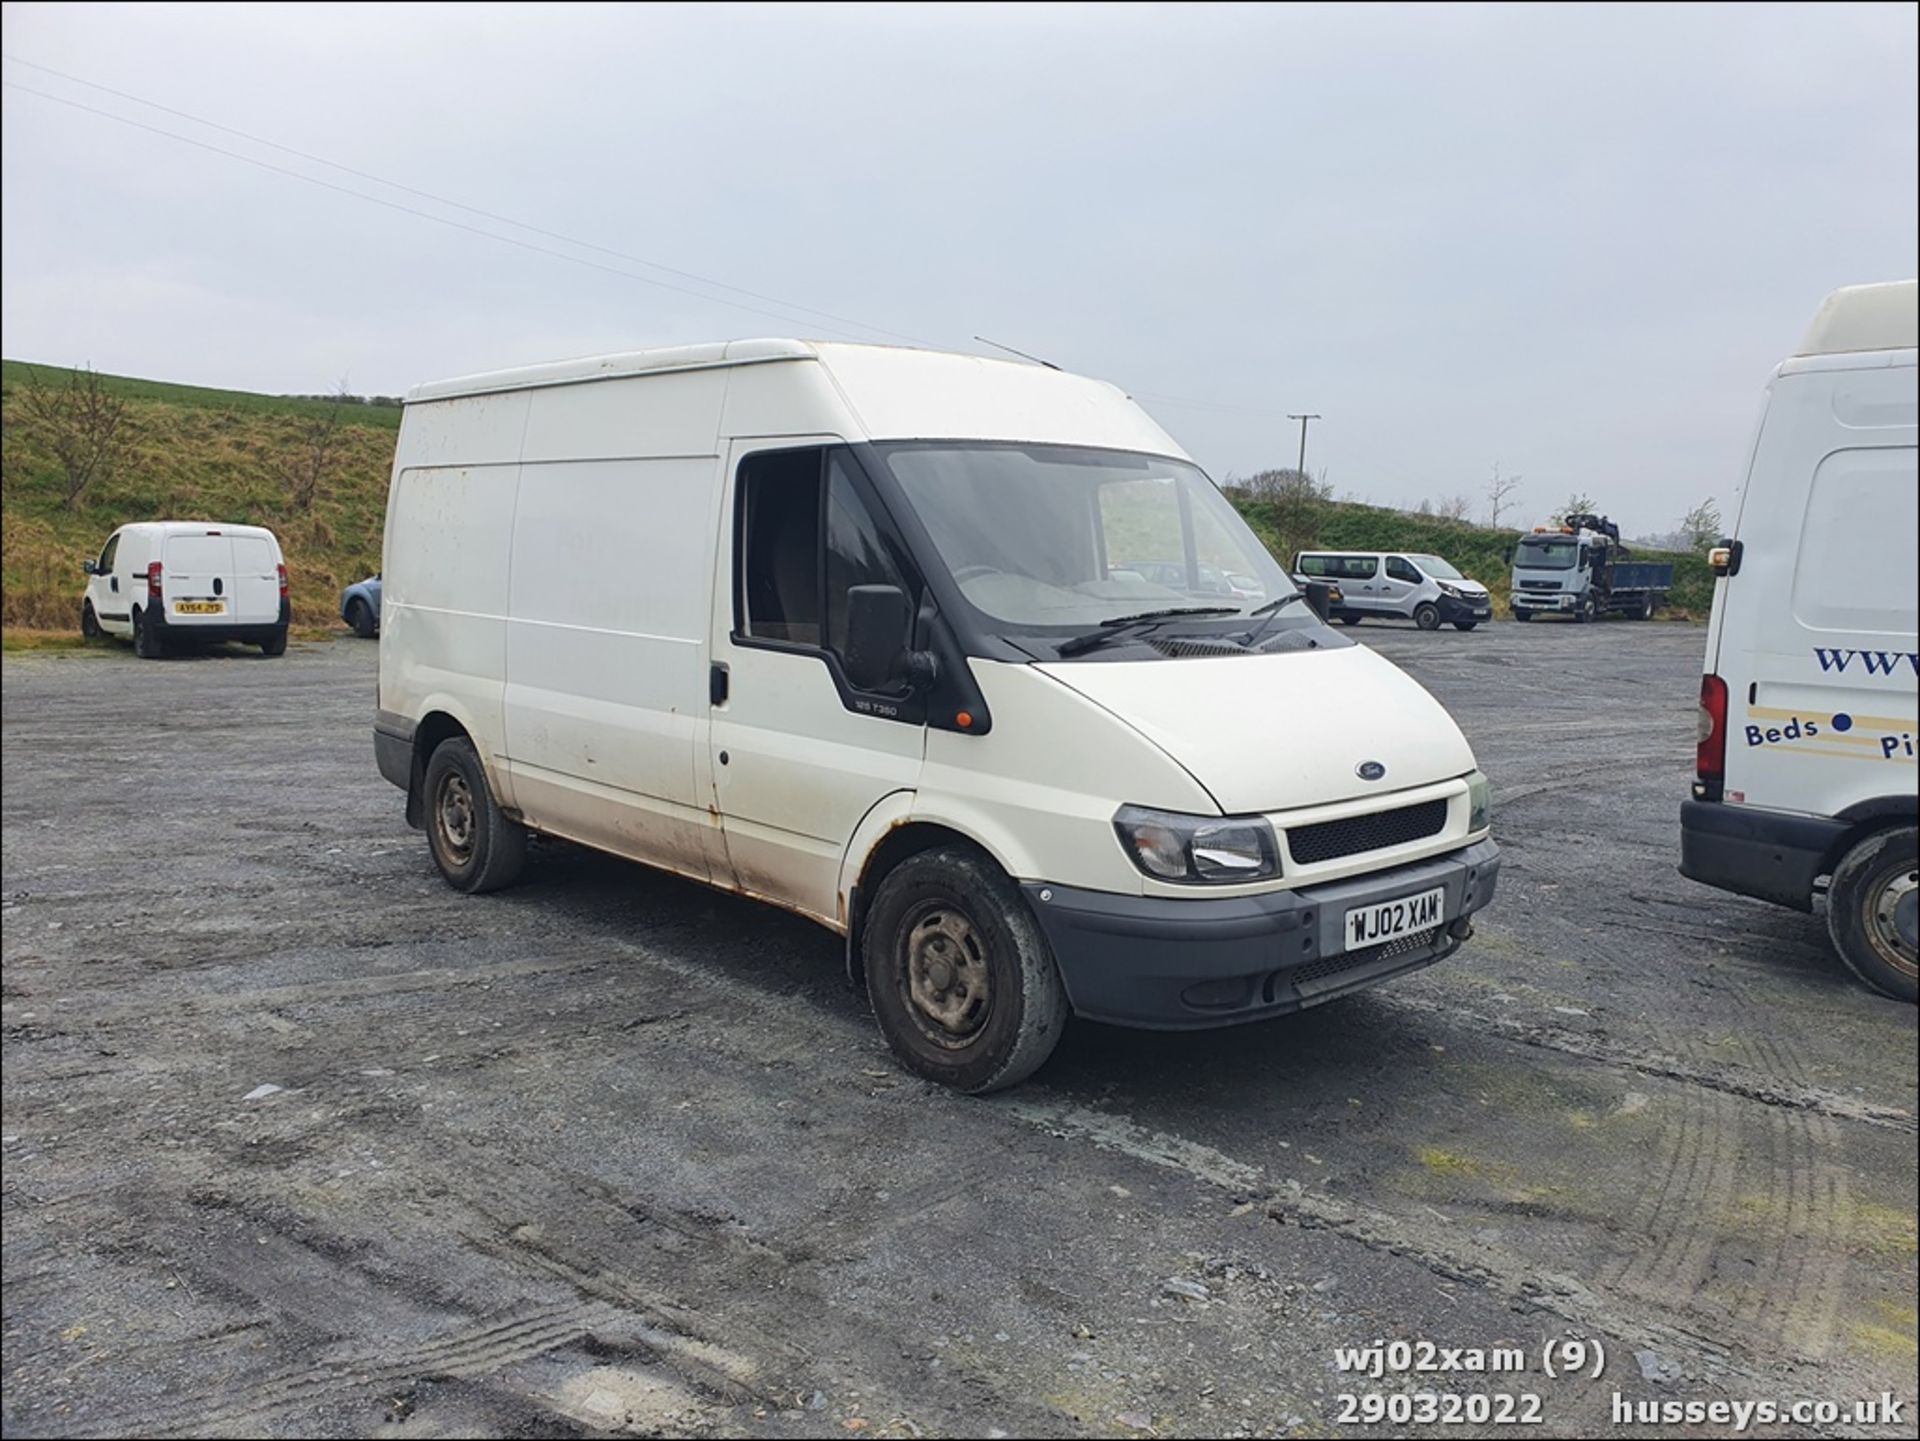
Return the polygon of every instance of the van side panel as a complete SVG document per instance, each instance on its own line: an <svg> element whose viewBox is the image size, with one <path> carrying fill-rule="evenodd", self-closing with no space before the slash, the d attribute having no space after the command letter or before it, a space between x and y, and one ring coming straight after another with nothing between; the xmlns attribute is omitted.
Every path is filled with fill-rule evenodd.
<svg viewBox="0 0 1920 1441"><path fill-rule="evenodd" d="M533 825L706 880L709 852L720 845L701 756L708 731L707 639L719 470L714 448L724 383L720 372L694 372L556 387L532 393L512 540L505 699L506 753L519 809Z"/></svg>
<svg viewBox="0 0 1920 1441"><path fill-rule="evenodd" d="M409 466L395 475L387 518L380 658L380 707L416 723L433 711L446 710L470 732L504 805L513 805L512 793L494 762L502 746L502 694L505 678L509 545L519 466L510 463Z"/></svg>
<svg viewBox="0 0 1920 1441"><path fill-rule="evenodd" d="M1915 794L1916 696L1920 681L1913 538L1920 525L1920 469L1917 465L1914 361L1910 351L1902 363L1889 357L1837 357L1786 366L1774 381L1736 531L1743 549L1740 573L1719 582L1711 658L1730 693L1725 789L1729 803L1829 817L1863 801Z"/></svg>

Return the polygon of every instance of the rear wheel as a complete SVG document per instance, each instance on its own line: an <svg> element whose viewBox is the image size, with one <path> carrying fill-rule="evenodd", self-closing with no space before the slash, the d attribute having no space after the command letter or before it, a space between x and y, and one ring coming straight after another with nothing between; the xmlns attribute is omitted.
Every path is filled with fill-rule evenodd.
<svg viewBox="0 0 1920 1441"><path fill-rule="evenodd" d="M900 1063L921 1076L965 1093L981 1094L1018 1084L1042 1065L1057 1046L1068 1015L1067 998L1045 938L1017 887L990 859L968 848L942 847L912 856L889 873L876 891L863 936L863 961L870 999L881 1031Z"/></svg>
<svg viewBox="0 0 1920 1441"><path fill-rule="evenodd" d="M372 638L375 634L375 622L370 606L362 599L356 597L349 605L347 619L357 637L364 639Z"/></svg>
<svg viewBox="0 0 1920 1441"><path fill-rule="evenodd" d="M145 610L137 609L132 613L133 644L135 656L145 659L165 658L166 651L165 642L149 623Z"/></svg>
<svg viewBox="0 0 1920 1441"><path fill-rule="evenodd" d="M491 794L484 769L471 742L460 736L443 741L431 754L424 779L425 819L431 853L444 879L457 890L472 894L497 890L513 883L524 867L527 831L501 811Z"/></svg>
<svg viewBox="0 0 1920 1441"><path fill-rule="evenodd" d="M82 636L89 640L97 639L103 634L90 599L83 601L81 621Z"/></svg>
<svg viewBox="0 0 1920 1441"><path fill-rule="evenodd" d="M1363 617L1357 613L1344 613L1337 617L1341 624L1351 626L1356 626L1361 623Z"/></svg>
<svg viewBox="0 0 1920 1441"><path fill-rule="evenodd" d="M1479 622L1470 620L1468 621L1458 621L1453 623L1456 629L1463 632L1473 631Z"/></svg>
<svg viewBox="0 0 1920 1441"><path fill-rule="evenodd" d="M1844 963L1866 984L1894 998L1914 1002L1917 994L1917 931L1920 927L1920 830L1910 825L1871 834L1848 851L1834 871L1828 895L1827 925L1834 944Z"/></svg>
<svg viewBox="0 0 1920 1441"><path fill-rule="evenodd" d="M285 626L275 630L269 638L260 642L260 648L264 656L275 657L283 655L287 647L288 636Z"/></svg>
<svg viewBox="0 0 1920 1441"><path fill-rule="evenodd" d="M1655 598L1650 592L1642 601L1635 614L1635 618L1641 621L1650 621L1655 613Z"/></svg>
<svg viewBox="0 0 1920 1441"><path fill-rule="evenodd" d="M1425 631L1435 630L1441 625L1441 618L1437 607L1430 602L1420 604L1415 610L1413 618L1418 628Z"/></svg>

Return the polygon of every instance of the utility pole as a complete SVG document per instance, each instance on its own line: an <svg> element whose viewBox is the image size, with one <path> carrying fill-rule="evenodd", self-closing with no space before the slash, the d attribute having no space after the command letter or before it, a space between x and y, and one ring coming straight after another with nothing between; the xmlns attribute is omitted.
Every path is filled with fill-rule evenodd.
<svg viewBox="0 0 1920 1441"><path fill-rule="evenodd" d="M1304 478L1306 474L1305 469L1305 460L1308 422L1322 417L1318 413L1298 414L1290 413L1287 418L1300 421L1300 436L1299 457L1297 471Z"/></svg>

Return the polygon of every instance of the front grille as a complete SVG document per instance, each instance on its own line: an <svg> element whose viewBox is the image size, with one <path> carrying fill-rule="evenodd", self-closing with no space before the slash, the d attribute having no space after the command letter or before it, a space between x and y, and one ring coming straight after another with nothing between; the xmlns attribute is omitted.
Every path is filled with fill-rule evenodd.
<svg viewBox="0 0 1920 1441"><path fill-rule="evenodd" d="M1304 989L1320 981L1385 960L1409 955L1432 948L1440 937L1439 927L1405 936L1381 945L1322 958L1278 974L1275 980L1290 983L1298 989Z"/></svg>
<svg viewBox="0 0 1920 1441"><path fill-rule="evenodd" d="M1522 589L1540 591L1557 591L1561 589L1560 583L1556 581L1543 581L1523 580L1520 584Z"/></svg>
<svg viewBox="0 0 1920 1441"><path fill-rule="evenodd" d="M1445 825L1448 803L1444 797L1416 805L1288 829L1288 846L1295 863L1312 864L1423 839L1439 833Z"/></svg>

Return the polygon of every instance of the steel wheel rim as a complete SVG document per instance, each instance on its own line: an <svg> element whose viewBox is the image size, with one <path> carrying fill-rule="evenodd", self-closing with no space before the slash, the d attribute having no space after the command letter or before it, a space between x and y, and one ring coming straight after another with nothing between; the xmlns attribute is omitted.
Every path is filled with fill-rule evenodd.
<svg viewBox="0 0 1920 1441"><path fill-rule="evenodd" d="M474 813L472 792L465 779L457 773L450 773L442 780L436 806L437 828L445 850L457 864L464 864L471 854L473 845Z"/></svg>
<svg viewBox="0 0 1920 1441"><path fill-rule="evenodd" d="M1920 966L1915 957L1920 946L1916 933L1920 928L1920 872L1910 866L1894 871L1879 888L1868 907L1867 921L1876 945L1896 968L1913 975Z"/></svg>
<svg viewBox="0 0 1920 1441"><path fill-rule="evenodd" d="M959 1049L974 1040L985 1027L992 1011L991 971L985 939L964 912L946 902L934 901L915 909L905 928L905 961L900 977L901 997L918 1030L932 1042L946 1049Z"/></svg>

